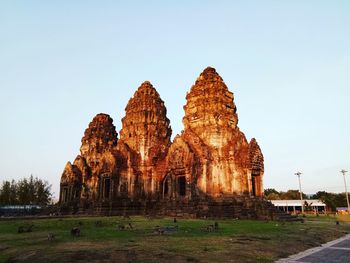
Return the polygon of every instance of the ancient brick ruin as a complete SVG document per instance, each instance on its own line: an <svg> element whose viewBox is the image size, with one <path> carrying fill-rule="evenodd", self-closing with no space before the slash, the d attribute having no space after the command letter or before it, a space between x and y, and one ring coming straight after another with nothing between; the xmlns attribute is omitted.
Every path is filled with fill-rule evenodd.
<svg viewBox="0 0 350 263"><path fill-rule="evenodd" d="M185 114L183 119L184 131L171 141L172 132L164 103L151 83L147 81L142 83L128 103L126 107L119 139L112 118L106 114L99 114L95 116L85 131L80 151L73 163L67 162L61 178L60 203L62 212L71 213L115 214L153 214L199 216L257 217L261 214L266 214L266 204L261 199L263 192L263 175L264 171L263 156L255 138L249 142L237 126L238 119L232 93L228 89L222 79L213 68L208 67L200 75L186 97Z"/></svg>

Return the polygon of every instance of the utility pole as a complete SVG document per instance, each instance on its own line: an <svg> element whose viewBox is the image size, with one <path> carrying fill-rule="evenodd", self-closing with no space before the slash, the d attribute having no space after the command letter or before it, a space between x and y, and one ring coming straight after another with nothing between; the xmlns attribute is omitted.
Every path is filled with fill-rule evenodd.
<svg viewBox="0 0 350 263"><path fill-rule="evenodd" d="M301 202L302 214L304 214L304 204L302 194L301 188L301 184L300 175L302 174L301 172L298 172L294 174L298 176L299 186L300 198Z"/></svg>
<svg viewBox="0 0 350 263"><path fill-rule="evenodd" d="M344 183L346 196L348 209L348 215L350 212L350 208L348 194L346 182L345 173L347 173L347 171L343 169L340 171L343 175Z"/></svg>

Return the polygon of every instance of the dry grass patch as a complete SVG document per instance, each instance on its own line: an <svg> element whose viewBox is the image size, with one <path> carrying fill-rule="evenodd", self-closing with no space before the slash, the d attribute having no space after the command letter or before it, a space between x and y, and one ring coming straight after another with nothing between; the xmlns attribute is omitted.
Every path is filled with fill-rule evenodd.
<svg viewBox="0 0 350 263"><path fill-rule="evenodd" d="M179 219L175 224L172 218L167 218L150 220L142 217L133 217L127 220L119 217L79 218L32 220L33 232L18 234L17 227L27 222L19 221L0 221L0 262L115 262L272 262L278 259L321 244L342 236L350 232L349 217L315 217L306 217L305 223L296 222L292 223L270 222L246 220L218 220L218 230L207 231L207 226L214 224L213 220L190 219L192 220ZM81 236L75 237L70 236L70 229L78 226L81 230ZM126 224L130 222L133 224L133 229L117 229L118 224ZM47 240L47 235L50 231L54 233L55 237L52 241ZM101 225L96 226L96 220L101 221ZM154 230L162 228L164 232ZM339 225L334 222L341 221Z"/></svg>

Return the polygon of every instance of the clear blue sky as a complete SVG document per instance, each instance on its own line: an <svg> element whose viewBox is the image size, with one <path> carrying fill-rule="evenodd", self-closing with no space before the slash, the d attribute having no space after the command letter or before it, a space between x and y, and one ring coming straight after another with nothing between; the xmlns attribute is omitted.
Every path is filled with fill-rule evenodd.
<svg viewBox="0 0 350 263"><path fill-rule="evenodd" d="M83 132L94 115L101 112L111 114L119 133L125 105L143 80L150 80L159 92L167 107L174 135L183 129L182 120L186 93L204 68L209 65L215 67L235 96L239 117L239 126L249 139L256 136L265 156L265 187L280 190L297 189L296 171L301 171L303 189L307 194L322 190L337 192L343 191L343 182L339 170L350 168L350 1L303 1L142 1L4 1L0 2L0 180L18 179L31 174L47 180L52 184L56 197L59 191L59 180L66 162L73 161L78 153Z"/></svg>

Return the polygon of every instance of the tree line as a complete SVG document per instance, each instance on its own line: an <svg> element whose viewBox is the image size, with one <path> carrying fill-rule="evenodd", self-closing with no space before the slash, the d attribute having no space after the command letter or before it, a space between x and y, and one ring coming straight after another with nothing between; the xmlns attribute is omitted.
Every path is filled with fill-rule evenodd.
<svg viewBox="0 0 350 263"><path fill-rule="evenodd" d="M48 182L38 178L31 175L29 179L25 178L21 179L17 181L13 180L11 181L3 181L0 190L0 205L38 205L42 206L50 203L52 199L51 186Z"/></svg>
<svg viewBox="0 0 350 263"><path fill-rule="evenodd" d="M324 202L328 208L332 210L332 211L336 211L336 207L347 207L347 204L346 197L345 193L331 193L324 191L319 191L315 194L310 196L305 196L307 195L303 194L303 199L307 200L308 199L318 199ZM281 191L278 191L272 188L269 188L264 190L264 196L269 200L299 200L300 198L300 194L298 190L289 190L285 192Z"/></svg>

